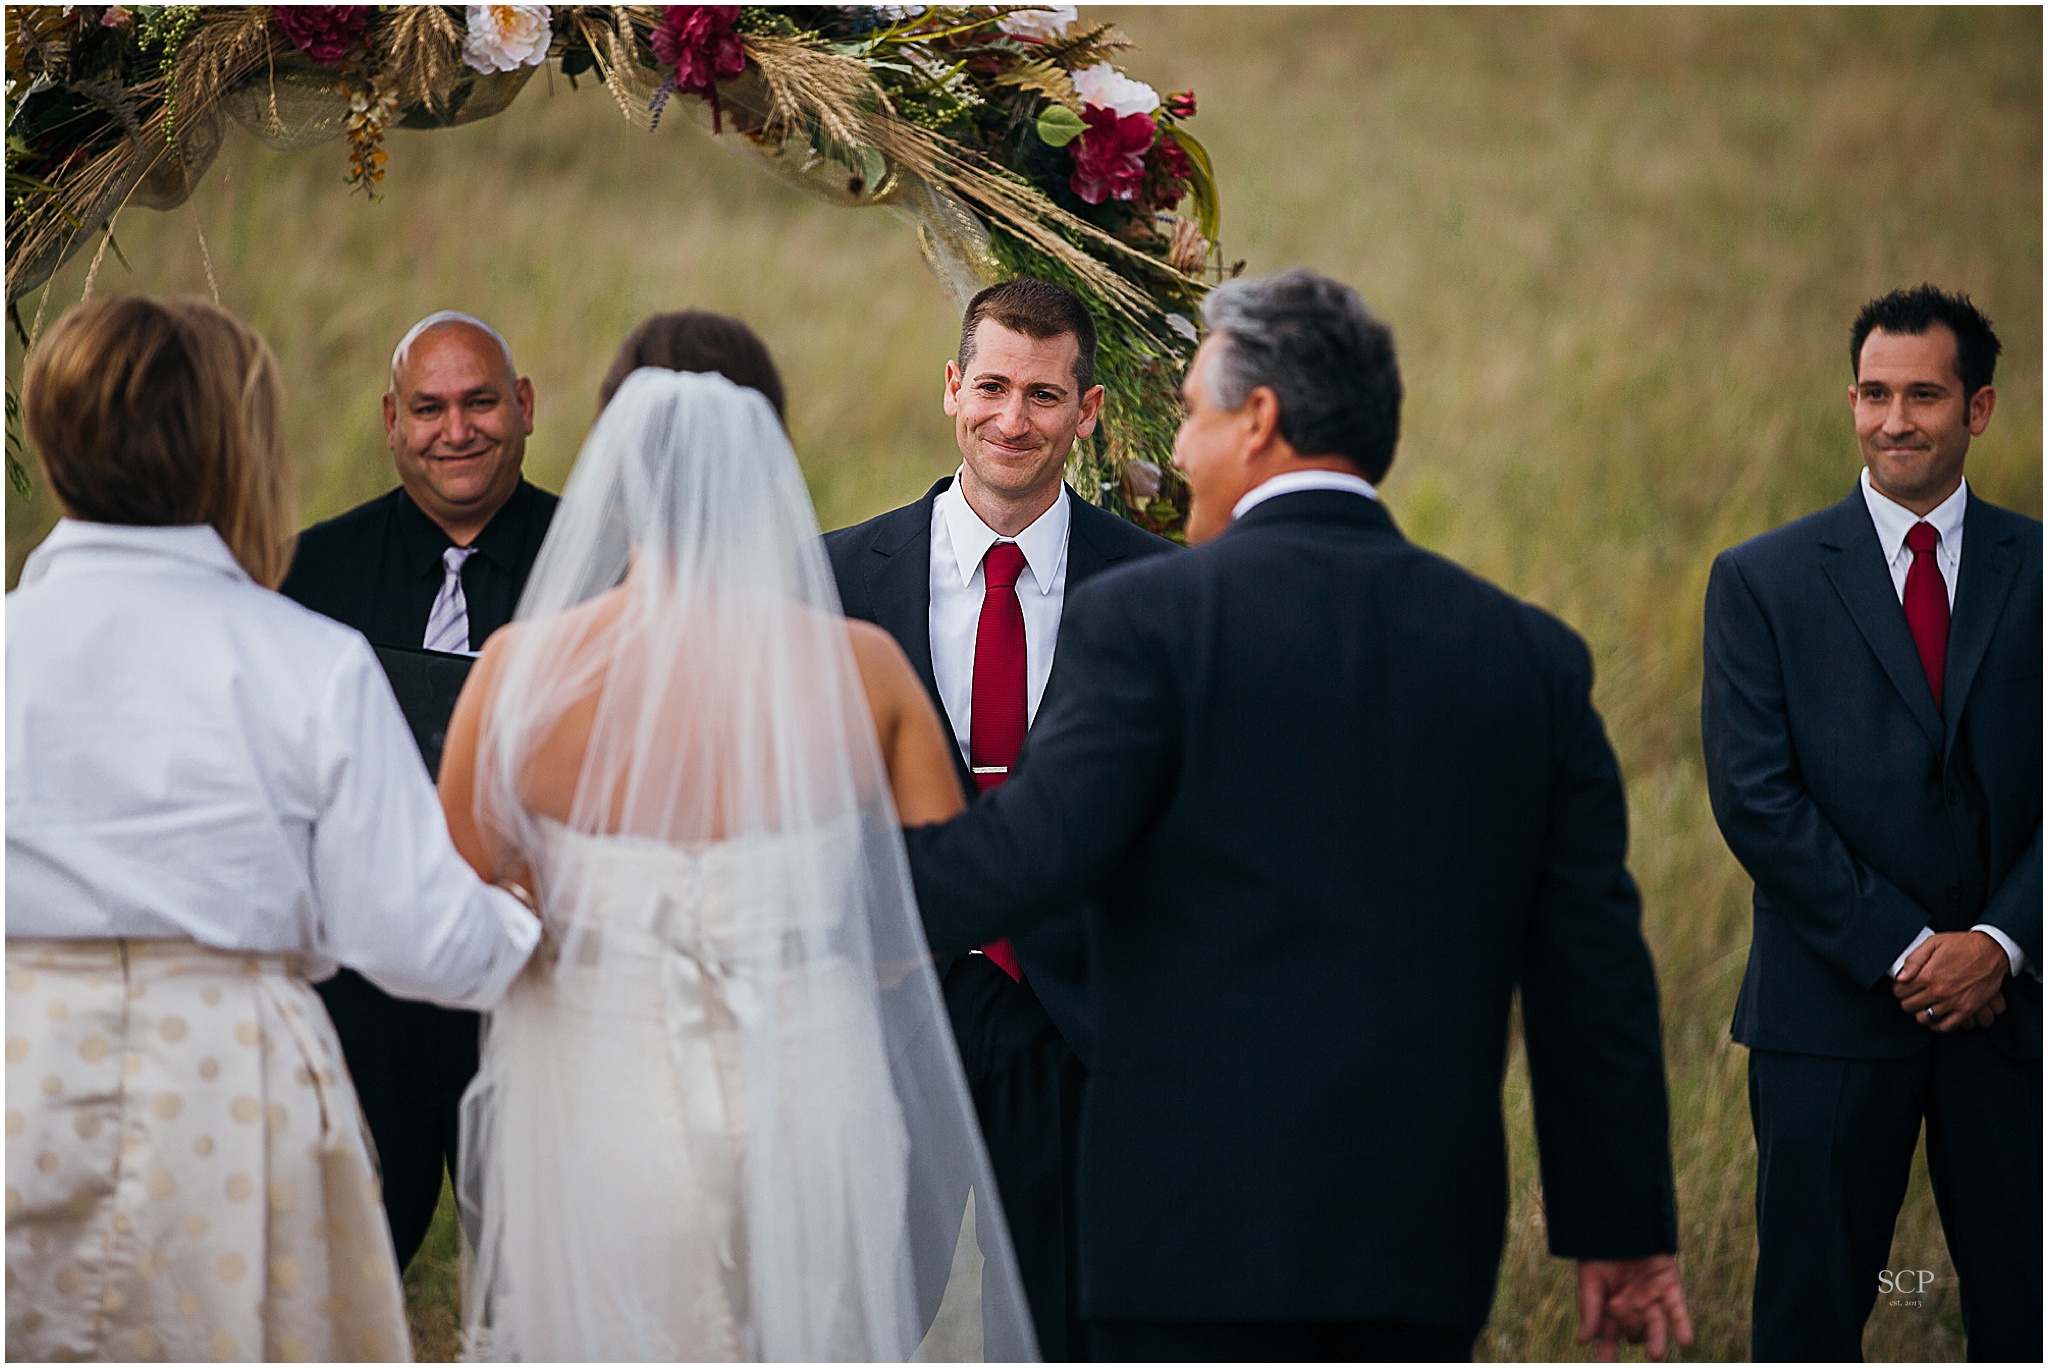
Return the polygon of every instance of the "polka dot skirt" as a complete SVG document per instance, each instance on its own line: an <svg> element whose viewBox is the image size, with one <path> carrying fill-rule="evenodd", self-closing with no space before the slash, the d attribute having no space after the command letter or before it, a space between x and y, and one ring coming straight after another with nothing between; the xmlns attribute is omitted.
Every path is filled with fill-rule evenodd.
<svg viewBox="0 0 2048 1368"><path fill-rule="evenodd" d="M331 1022L287 956L232 955L183 942L10 940L6 950L6 1353L11 1360L402 1360L410 1357L403 1298L367 1134Z"/></svg>

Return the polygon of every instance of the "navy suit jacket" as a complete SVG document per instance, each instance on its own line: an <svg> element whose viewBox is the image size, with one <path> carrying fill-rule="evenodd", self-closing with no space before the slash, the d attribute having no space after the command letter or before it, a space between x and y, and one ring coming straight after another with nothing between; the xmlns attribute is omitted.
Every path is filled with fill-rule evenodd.
<svg viewBox="0 0 2048 1368"><path fill-rule="evenodd" d="M1379 502L1349 493L1305 490L1260 503L1211 544L1119 569L1070 591L1052 686L1011 779L952 821L907 833L919 904L935 950L982 944L1091 898L1097 1041L1079 1143L1081 1309L1087 1317L1154 1320L1391 1318L1477 1332L1493 1298L1509 1193L1501 1093L1513 995L1521 993L1551 1248L1564 1257L1638 1257L1676 1248L1657 992L1626 857L1626 807L1618 768L1590 699L1591 659L1578 637L1554 619L1404 540Z"/></svg>
<svg viewBox="0 0 2048 1368"><path fill-rule="evenodd" d="M1924 925L1940 933L1988 922L2017 942L2033 970L2005 986L2009 1009L1991 1028L2002 1051L2037 1058L2041 1049L2042 773L2042 524L1969 495L1940 706L1937 710L1860 487L1841 503L1724 551L1713 564L1706 600L1702 730L1711 802L1725 839L1755 883L1753 941L1732 1028L1737 1042L1758 1049L1857 1058L1902 1058L1928 1047L1933 1036L1898 1007L1889 978L1890 966Z"/></svg>
<svg viewBox="0 0 2048 1368"><path fill-rule="evenodd" d="M952 482L948 476L934 484L918 502L892 510L860 524L828 533L824 539L846 615L879 624L898 641L925 685L951 742L954 731L938 692L930 648L930 533L934 501ZM1087 993L1088 948L1084 918L1077 911L1012 939L1012 947L1035 993L1065 1040L1087 1066L1091 1061L1093 1033ZM1067 558L1066 595L1112 566L1173 549L1174 545L1068 492L1071 522ZM965 758L949 743L965 795L977 792ZM1042 717L1050 701L1050 685L1039 710Z"/></svg>

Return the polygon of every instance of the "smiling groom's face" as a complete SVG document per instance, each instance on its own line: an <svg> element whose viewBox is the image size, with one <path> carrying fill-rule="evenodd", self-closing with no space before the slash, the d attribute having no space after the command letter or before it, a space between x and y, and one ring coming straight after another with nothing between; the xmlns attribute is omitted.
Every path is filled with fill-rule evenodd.
<svg viewBox="0 0 2048 1368"><path fill-rule="evenodd" d="M1059 484L1073 442L1093 433L1104 393L1099 385L1082 394L1073 375L1079 344L1071 333L1044 339L1030 337L984 317L977 325L973 353L964 372L956 361L947 362L944 408L954 419L967 482L1009 502L1028 502Z"/></svg>

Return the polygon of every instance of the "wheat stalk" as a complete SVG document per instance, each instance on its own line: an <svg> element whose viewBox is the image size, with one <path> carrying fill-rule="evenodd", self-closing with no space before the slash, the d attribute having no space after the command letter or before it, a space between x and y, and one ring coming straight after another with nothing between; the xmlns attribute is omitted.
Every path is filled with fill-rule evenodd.
<svg viewBox="0 0 2048 1368"><path fill-rule="evenodd" d="M439 94L450 89L465 71L461 58L464 35L441 5L409 5L397 7L382 35L378 48L388 89L397 95L402 104L416 104L437 115Z"/></svg>
<svg viewBox="0 0 2048 1368"><path fill-rule="evenodd" d="M800 39L748 35L743 41L768 93L769 107L761 136L774 142L794 130L814 131L845 148L870 147L909 173L946 188L981 207L1004 228L1068 268L1118 313L1148 335L1156 308L1143 290L1075 243L1077 239L1151 272L1200 287L1194 278L1132 248L1059 207L1039 190L969 149L897 116L866 65L855 57L830 53Z"/></svg>

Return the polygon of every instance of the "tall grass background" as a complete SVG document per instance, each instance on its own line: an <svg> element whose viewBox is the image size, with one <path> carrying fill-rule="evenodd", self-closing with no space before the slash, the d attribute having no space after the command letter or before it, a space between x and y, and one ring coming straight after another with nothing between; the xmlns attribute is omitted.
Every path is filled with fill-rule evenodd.
<svg viewBox="0 0 2048 1368"><path fill-rule="evenodd" d="M1105 9L1138 44L1126 66L1163 91L1194 87L1225 195L1224 249L1254 272L1303 263L1353 282L1396 331L1407 389L1405 435L1384 496L1408 535L1556 612L1589 638L1598 666L1597 696L1629 782L1634 868L1662 985L1684 1264L1703 1359L1746 1356L1754 1167L1741 1052L1726 1036L1749 934L1748 882L1716 834L1703 788L1698 733L1701 595L1715 551L1845 496L1859 467L1846 401L1848 323L1866 297L1925 279L1973 293L2005 339L1996 416L1968 459L1977 492L2038 518L2041 508L2042 42L2040 10L1456 10L1164 8ZM764 334L786 374L792 431L824 526L842 525L912 498L957 460L937 398L957 320L898 222L810 203L713 146L680 118L650 136L627 126L601 89L573 91L557 71L537 77L508 114L455 131L395 134L381 202L346 194L342 146L280 155L237 133L187 207L124 215L94 291L208 294L207 253L222 301L268 336L285 370L305 520L329 516L395 483L377 415L390 347L412 320L436 308L467 308L500 326L540 395L528 472L558 489L573 461L613 346L644 313L692 305L740 314ZM1518 1057L1505 1080L1515 1195L1495 1314L1477 1349L1483 1359L1576 1358L1570 1267L1546 1255L1525 1072ZM1955 1360L1964 1350L1954 1281L1922 1166L1917 1167L1890 1261L1940 1278L1922 1306L1877 1305L1864 1346L1872 1359ZM410 1276L422 1356L453 1349L453 1230L446 1216ZM7 497L7 582L56 515L41 487ZM23 308L51 320L82 294L90 251Z"/></svg>

